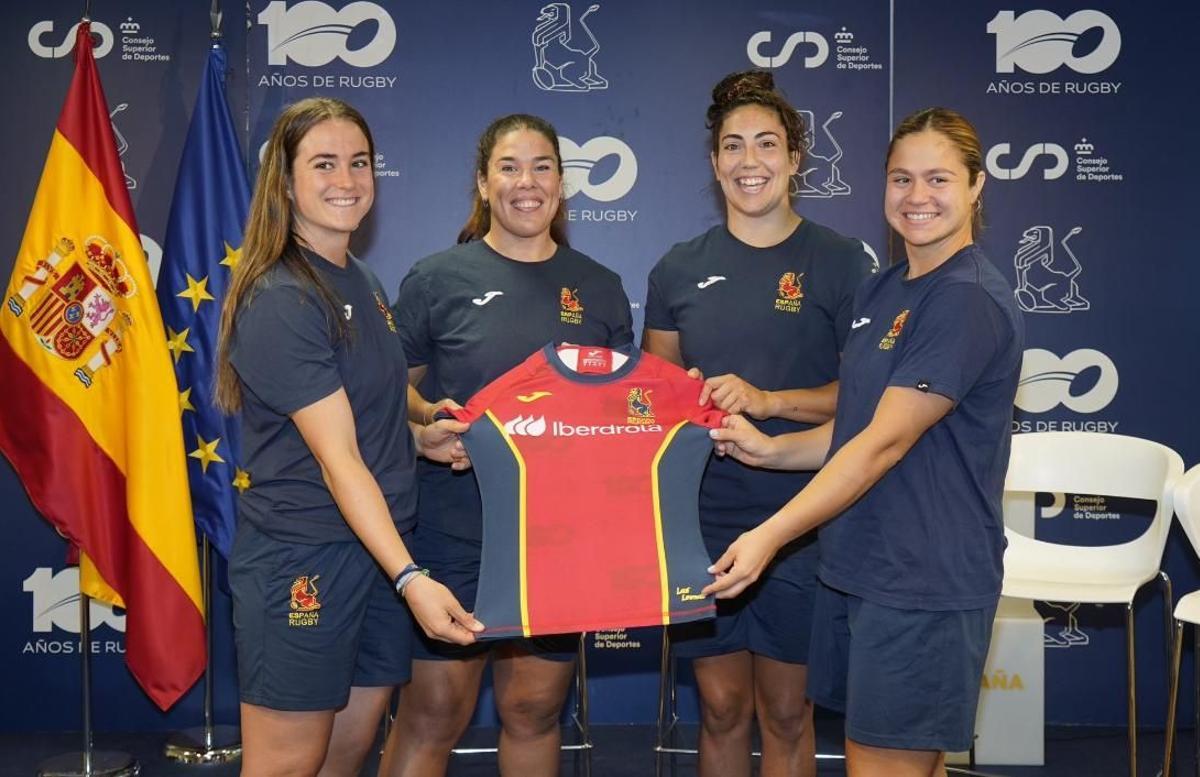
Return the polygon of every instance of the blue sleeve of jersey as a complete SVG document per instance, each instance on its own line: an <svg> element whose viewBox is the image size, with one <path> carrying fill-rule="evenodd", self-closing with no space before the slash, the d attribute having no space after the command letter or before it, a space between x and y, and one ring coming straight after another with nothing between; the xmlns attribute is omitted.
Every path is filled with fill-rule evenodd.
<svg viewBox="0 0 1200 777"><path fill-rule="evenodd" d="M980 285L969 283L955 283L941 286L931 291L916 310L912 311L899 338L902 350L887 385L914 388L943 395L957 404L981 378L999 350L1003 319L994 301Z"/></svg>
<svg viewBox="0 0 1200 777"><path fill-rule="evenodd" d="M662 276L666 273L662 260L652 270L648 279L647 299L644 311L644 328L666 331L674 331L678 329L664 295L663 285L667 282Z"/></svg>
<svg viewBox="0 0 1200 777"><path fill-rule="evenodd" d="M334 393L343 384L332 343L332 330L322 303L313 296L291 285L275 285L260 291L238 312L236 336L230 355L231 362L245 388L276 413L288 415Z"/></svg>
<svg viewBox="0 0 1200 777"><path fill-rule="evenodd" d="M398 324L407 362L410 368L429 364L432 358L433 345L429 297L427 293L428 275L419 265L412 268L402 282L392 311Z"/></svg>

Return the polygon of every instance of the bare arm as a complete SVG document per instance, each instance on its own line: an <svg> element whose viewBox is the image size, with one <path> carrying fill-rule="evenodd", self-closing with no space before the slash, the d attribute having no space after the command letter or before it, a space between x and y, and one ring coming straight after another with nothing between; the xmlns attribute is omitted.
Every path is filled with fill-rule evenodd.
<svg viewBox="0 0 1200 777"><path fill-rule="evenodd" d="M820 468L826 458L831 442L834 423L830 421L808 430L780 435L773 437L766 435L740 415L725 416L721 428L710 430L710 436L717 441L716 448L718 455L728 455L748 465L770 469L789 470L815 470Z"/></svg>
<svg viewBox="0 0 1200 777"><path fill-rule="evenodd" d="M643 330L642 343L642 349L678 366L684 367L680 346L680 340L678 331L660 330L647 328Z"/></svg>
<svg viewBox="0 0 1200 777"><path fill-rule="evenodd" d="M323 479L348 525L389 577L393 578L413 560L396 529L383 495L375 479L363 461L357 443L355 422L344 388L293 413L291 418L320 466ZM428 636L465 645L474 641L474 633L484 627L465 611L445 586L420 576L406 588L405 597L414 616Z"/></svg>
<svg viewBox="0 0 1200 777"><path fill-rule="evenodd" d="M870 424L838 450L807 486L764 523L740 536L710 568L719 578L704 589L704 594L715 594L720 598L732 598L756 581L780 547L839 514L860 497L905 455L924 433L954 407L947 397L910 388L890 387L883 394Z"/></svg>
<svg viewBox="0 0 1200 777"><path fill-rule="evenodd" d="M756 419L779 418L808 423L823 423L833 418L836 407L838 382L834 381L820 387L788 389L771 391L759 389L735 374L726 374L708 378L700 397L702 403L710 398L717 407L730 413L742 413Z"/></svg>
<svg viewBox="0 0 1200 777"><path fill-rule="evenodd" d="M836 381L817 388L762 391L733 373L707 378L698 401L703 405L711 399L716 407L730 413L742 413L759 420L774 417L809 423L823 423L833 418L836 402L838 385ZM684 368L678 332L646 328L643 333L642 346L644 350Z"/></svg>

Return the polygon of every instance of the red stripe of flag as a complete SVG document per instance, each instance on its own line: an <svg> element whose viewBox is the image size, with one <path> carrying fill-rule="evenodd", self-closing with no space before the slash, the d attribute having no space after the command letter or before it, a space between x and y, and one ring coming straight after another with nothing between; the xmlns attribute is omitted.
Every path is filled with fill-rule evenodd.
<svg viewBox="0 0 1200 777"><path fill-rule="evenodd" d="M21 396L27 424L0 424L0 445L25 487L33 505L41 514L56 516L55 526L73 543L86 549L110 585L121 593L127 607L127 632L139 637L126 640L128 666L147 693L164 708L194 685L204 669L204 642L179 636L195 634L200 613L178 582L160 562L130 524L125 503L126 484L124 475L97 444L72 409L48 389L15 353L5 337L0 337L0 373L5 376L5 392ZM142 668L174 667L178 677L146 676ZM109 521L88 520L88 511L113 516Z"/></svg>

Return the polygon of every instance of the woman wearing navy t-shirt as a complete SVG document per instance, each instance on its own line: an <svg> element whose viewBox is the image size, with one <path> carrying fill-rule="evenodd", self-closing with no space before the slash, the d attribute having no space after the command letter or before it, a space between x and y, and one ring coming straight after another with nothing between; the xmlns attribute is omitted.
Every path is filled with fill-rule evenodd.
<svg viewBox="0 0 1200 777"><path fill-rule="evenodd" d="M643 348L686 368L698 368L708 379L700 401L710 398L722 410L749 415L766 433L777 434L806 429L833 416L839 356L850 328L850 308L855 289L875 266L862 244L796 214L788 193L804 161L804 128L798 113L774 87L770 73L751 71L729 75L715 86L707 116L711 139L711 163L725 203L725 221L692 240L675 245L657 264L649 276ZM810 624L816 585L816 546L812 538L803 538L783 549L755 588L736 601L719 602L717 620L670 629L676 655L692 659L701 702L700 773L703 777L750 775L752 726L757 717L762 741L762 770L767 774L810 777L816 772L811 706L805 698ZM701 486L699 519L710 554L714 559L740 534L766 519L807 483L810 473L760 471L730 459L710 461Z"/></svg>
<svg viewBox="0 0 1200 777"><path fill-rule="evenodd" d="M405 397L393 389L406 370L400 339L381 285L366 265L348 253L349 238L373 205L373 140L364 118L339 99L309 98L286 107L271 130L254 191L241 255L223 307L217 358L217 401L224 411L241 413L241 460L249 475L238 504L238 528L228 567L237 653L244 776L358 774L393 688L410 677L412 631L401 595L426 633L461 643L471 642L480 627L444 586L419 573L402 537L411 534L416 504L415 456L424 454L463 469L470 465L456 435L467 427L449 419L423 427L408 423Z"/></svg>
<svg viewBox="0 0 1200 777"><path fill-rule="evenodd" d="M848 769L860 777L921 777L944 774L944 752L966 750L971 744L979 686L1001 583L1004 541L1001 500L1010 446L1010 422L1022 355L1023 327L1009 284L977 247L984 178L980 143L973 127L954 111L935 107L908 116L896 130L888 150L884 208L887 221L904 242L907 258L865 283L855 297L852 330L844 349L835 419L812 430L770 439L736 416L714 434L719 451L755 466L786 469L822 468L807 487L761 525L740 536L712 566L719 579L705 590L722 598L737 596L757 579L779 548L821 525L819 577L811 650L812 700L845 712Z"/></svg>

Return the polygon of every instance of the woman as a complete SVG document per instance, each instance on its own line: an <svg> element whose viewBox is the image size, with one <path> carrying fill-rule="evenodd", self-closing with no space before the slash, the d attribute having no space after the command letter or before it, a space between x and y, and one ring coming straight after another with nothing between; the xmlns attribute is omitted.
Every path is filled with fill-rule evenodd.
<svg viewBox="0 0 1200 777"><path fill-rule="evenodd" d="M737 416L714 433L719 449L752 466L807 470L825 464L809 485L767 521L738 538L712 567L719 579L705 590L720 597L735 597L758 579L775 553L791 541L837 516L821 530L820 580L811 653L813 701L845 712L848 772L859 777L944 775L944 751L965 751L971 744L978 691L1001 583L1004 537L1000 503L1009 451L1011 414L1022 354L1023 326L1009 285L973 242L981 225L982 155L976 131L961 115L943 108L930 108L907 117L896 130L888 150L884 208L887 221L904 242L907 258L862 286L854 302L855 325L845 346L835 420L812 430L768 439Z"/></svg>
<svg viewBox="0 0 1200 777"><path fill-rule="evenodd" d="M846 238L795 213L789 198L790 183L802 165L804 128L798 114L774 86L770 73L751 71L729 75L715 86L707 116L711 139L711 163L725 202L725 223L688 242L678 244L660 260L650 275L643 349L709 376L701 402L710 397L721 410L749 415L771 434L801 430L832 417L840 352L850 327L850 305L855 288L875 267L859 241ZM671 629L676 655L693 658L701 705L699 774L709 777L750 774L752 722L758 719L762 743L762 773L811 777L816 770L811 706L805 698L809 631L815 586L816 544L806 537L784 549L755 589L735 602L719 602L716 622ZM755 470L730 459L711 461L701 487L701 525L711 557L716 558L738 534L759 524L806 484L809 475Z"/></svg>
<svg viewBox="0 0 1200 777"><path fill-rule="evenodd" d="M444 586L420 574L402 538L413 526L416 500L415 455L426 455L461 469L470 465L455 437L466 426L449 421L410 429L404 395L396 396L393 385L407 374L403 351L382 287L366 265L348 253L349 239L373 204L373 143L364 118L338 99L310 98L286 107L272 129L252 198L242 254L223 308L217 367L217 401L226 412L241 411L243 463L251 483L239 499L239 525L229 565L241 701L244 775L357 775L393 686L408 679L412 630L397 593L404 596L417 622L434 637L468 644L480 628Z"/></svg>
<svg viewBox="0 0 1200 777"><path fill-rule="evenodd" d="M567 246L562 230L562 164L555 129L541 118L519 114L498 118L484 131L476 151L473 211L454 248L419 261L401 284L396 309L410 369L410 415L427 420L445 403L465 403L472 395L550 341L614 347L632 342L630 307L617 275ZM493 657L493 678L501 725L500 772L527 777L558 774L560 734L558 720L572 678L578 635L476 644L463 649L417 637L412 683L404 689L381 771L394 777L445 773L449 752L469 724L489 651ZM422 493L414 554L465 603L473 603L479 572L482 527L480 497L473 475L423 461L419 467Z"/></svg>

